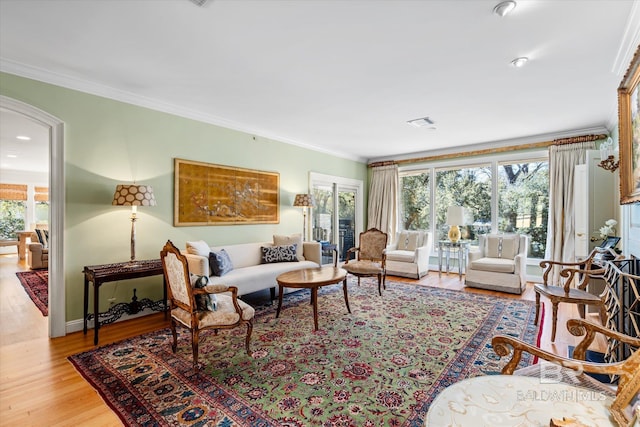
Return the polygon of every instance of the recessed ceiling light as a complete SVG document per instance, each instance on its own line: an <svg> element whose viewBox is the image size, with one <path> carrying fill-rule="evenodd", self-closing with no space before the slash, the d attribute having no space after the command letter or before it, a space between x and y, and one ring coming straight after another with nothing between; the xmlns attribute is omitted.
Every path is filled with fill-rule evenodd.
<svg viewBox="0 0 640 427"><path fill-rule="evenodd" d="M503 1L495 6L492 12L501 17L503 17L512 11L516 6L516 2L514 1Z"/></svg>
<svg viewBox="0 0 640 427"><path fill-rule="evenodd" d="M28 141L29 140L31 140L31 137L22 135L18 135L20 136L16 136L16 139Z"/></svg>
<svg viewBox="0 0 640 427"><path fill-rule="evenodd" d="M17 158L18 156L14 154L8 154L7 157L10 158Z"/></svg>
<svg viewBox="0 0 640 427"><path fill-rule="evenodd" d="M430 129L436 129L435 123L428 117L423 117L425 118L421 118L410 120L407 123L415 127L424 127Z"/></svg>
<svg viewBox="0 0 640 427"><path fill-rule="evenodd" d="M526 57L519 57L511 61L511 65L512 65L517 68L524 66L528 61L530 59Z"/></svg>

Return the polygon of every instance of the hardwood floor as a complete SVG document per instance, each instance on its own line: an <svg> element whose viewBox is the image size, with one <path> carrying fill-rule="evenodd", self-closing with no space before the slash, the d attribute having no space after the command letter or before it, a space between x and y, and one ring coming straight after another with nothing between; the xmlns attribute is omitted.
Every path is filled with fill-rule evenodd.
<svg viewBox="0 0 640 427"><path fill-rule="evenodd" d="M47 318L43 317L24 291L14 272L28 269L23 263L18 263L17 255L0 255L0 426L116 426L121 424L118 418L103 401L96 392L75 370L67 360L67 356L94 348L93 335L80 332L49 340ZM105 326L100 332L100 345L106 344L169 326L160 313ZM542 337L542 348L560 355L566 355L567 346L576 344L578 340L569 334L563 326L568 318L578 317L577 309L573 305L560 304L557 343L550 343L551 327L551 308L546 300L545 321ZM422 285L530 300L536 300L531 286L520 296L466 288L456 274L445 275L439 280L437 272L431 272L419 281L394 277L388 279ZM257 298L269 297L267 292ZM603 342L597 342L598 348L602 347ZM249 303L251 298L244 298Z"/></svg>

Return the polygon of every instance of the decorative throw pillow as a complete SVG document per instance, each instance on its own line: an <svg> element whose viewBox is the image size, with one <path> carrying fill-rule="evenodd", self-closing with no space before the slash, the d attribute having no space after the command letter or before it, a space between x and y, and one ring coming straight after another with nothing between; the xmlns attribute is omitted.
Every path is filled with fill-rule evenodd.
<svg viewBox="0 0 640 427"><path fill-rule="evenodd" d="M190 254L208 257L211 249L207 243L202 240L198 241L186 242L187 253Z"/></svg>
<svg viewBox="0 0 640 427"><path fill-rule="evenodd" d="M298 233L299 234L293 234L289 236L285 235L273 235L273 242L274 246L296 245L296 254L298 261L303 261L306 259L303 255L303 249L302 235Z"/></svg>
<svg viewBox="0 0 640 427"><path fill-rule="evenodd" d="M296 253L296 244L293 245L286 245L267 247L261 247L261 263L263 264L285 262L299 262Z"/></svg>
<svg viewBox="0 0 640 427"><path fill-rule="evenodd" d="M217 311L217 298L215 294L201 294L195 295L196 309L199 311ZM193 288L202 288L206 287L209 283L209 278L206 276L200 276L191 274L191 284Z"/></svg>
<svg viewBox="0 0 640 427"><path fill-rule="evenodd" d="M228 273L233 270L233 265L231 260L228 254L225 249L222 249L218 252L209 252L209 258L210 268L214 276L222 276Z"/></svg>
<svg viewBox="0 0 640 427"><path fill-rule="evenodd" d="M49 239L48 230L40 229L36 229L35 231L39 242L43 245L43 248L48 248L48 241Z"/></svg>
<svg viewBox="0 0 640 427"><path fill-rule="evenodd" d="M493 258L514 259L519 250L519 235L512 235L510 236L487 236L487 256Z"/></svg>

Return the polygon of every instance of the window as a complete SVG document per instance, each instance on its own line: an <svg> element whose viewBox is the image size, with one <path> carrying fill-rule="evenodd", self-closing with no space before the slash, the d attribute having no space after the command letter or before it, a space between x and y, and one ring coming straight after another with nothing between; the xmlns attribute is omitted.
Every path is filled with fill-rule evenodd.
<svg viewBox="0 0 640 427"><path fill-rule="evenodd" d="M533 163L506 163L498 165L498 231L508 233L518 233L530 235L529 258L543 258L545 253L546 241L548 206L549 197L548 192L549 185L548 166L547 160Z"/></svg>
<svg viewBox="0 0 640 427"><path fill-rule="evenodd" d="M545 152L531 152L497 156L485 163L470 163L469 158L454 162L450 161L423 167L416 166L400 171L400 230L427 229L433 233L435 241L447 239L448 226L445 222L448 206L463 206L465 210L465 224L460 224L462 239L470 241L472 245L477 244L478 235L492 232L529 234L530 238L529 258L543 258L546 244L549 188L548 163Z"/></svg>
<svg viewBox="0 0 640 427"><path fill-rule="evenodd" d="M403 230L417 230L421 229L426 230L430 229L430 173L419 173L401 177L401 189L400 193L401 207L401 225Z"/></svg>
<svg viewBox="0 0 640 427"><path fill-rule="evenodd" d="M447 210L449 206L461 206L465 208L465 224L459 224L462 239L477 243L477 235L490 232L491 216L491 180L492 174L490 165L485 166L440 170L436 171L436 190L435 194L436 204L436 216L437 232L434 236L439 240L446 240L449 227L446 223Z"/></svg>
<svg viewBox="0 0 640 427"><path fill-rule="evenodd" d="M20 231L25 230L26 207L27 193L27 185L15 184L0 184L0 239L4 240L9 239L17 239L16 231Z"/></svg>

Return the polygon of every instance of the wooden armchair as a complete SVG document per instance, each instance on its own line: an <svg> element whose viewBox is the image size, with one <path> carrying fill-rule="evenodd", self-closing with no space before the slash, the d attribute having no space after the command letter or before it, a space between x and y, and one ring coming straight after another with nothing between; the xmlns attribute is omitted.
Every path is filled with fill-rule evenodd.
<svg viewBox="0 0 640 427"><path fill-rule="evenodd" d="M559 302L577 304L579 312L581 318L585 318L585 305L598 306L601 324L606 324L607 316L605 305L605 292L599 295L594 295L587 291L590 278L601 277L605 272L604 266L596 263L601 257L606 255L613 259L618 259L622 257L609 248L605 249L596 247L587 258L579 262L566 263L549 260L540 261L540 265L543 270L543 284L534 284L536 300L536 316L533 324L538 324L540 307L540 297L544 294L552 303L552 333L551 342L555 341L557 326L557 315ZM562 268L560 274L563 282L562 286L549 284L550 275L556 267Z"/></svg>
<svg viewBox="0 0 640 427"><path fill-rule="evenodd" d="M619 426L624 427L631 426L633 422L640 414L633 414L631 406L640 391L640 339L631 337L609 330L602 326L582 319L572 319L567 322L567 327L570 333L575 336L585 336L576 347L573 354L574 359L565 358L546 351L509 336L497 335L492 340L493 351L501 357L507 356L513 351L511 359L502 370L502 374L511 375L542 375L541 368L538 364L515 371L524 351L547 361L560 365L562 371L562 381L578 387L588 388L605 393L612 391L598 381L587 375L583 372L618 376L618 385L611 408L612 416ZM621 362L613 363L597 363L584 361L587 349L594 340L596 333L601 333L611 338L627 343L636 349L629 358Z"/></svg>
<svg viewBox="0 0 640 427"><path fill-rule="evenodd" d="M358 285L361 277L378 277L378 283L379 295L382 295L382 287L386 287L386 249L388 238L387 234L375 228L373 228L359 234L359 247L350 248L347 252L346 256L346 260L342 267L346 271L358 277ZM350 255L357 254L357 258L350 262Z"/></svg>
<svg viewBox="0 0 640 427"><path fill-rule="evenodd" d="M250 341L253 325L254 309L243 301L237 299L237 288L233 286L221 285L208 285L202 288L193 288L186 258L172 242L168 241L160 253L171 311L171 329L173 337L172 350L175 354L177 347L177 338L176 325L180 324L191 331L192 339L193 365L197 369L198 357L199 331L206 329L228 329L237 327L243 324L247 324L247 333L245 343L246 352L251 357ZM216 307L212 310L213 306L206 309L205 304L198 304L195 296L203 296L216 294Z"/></svg>

